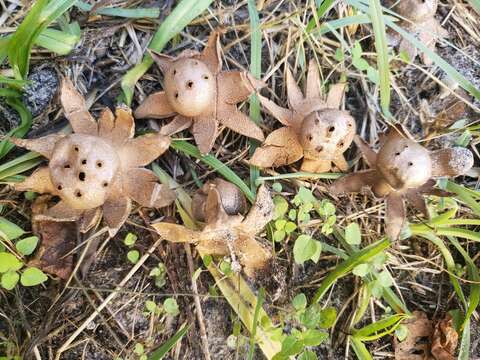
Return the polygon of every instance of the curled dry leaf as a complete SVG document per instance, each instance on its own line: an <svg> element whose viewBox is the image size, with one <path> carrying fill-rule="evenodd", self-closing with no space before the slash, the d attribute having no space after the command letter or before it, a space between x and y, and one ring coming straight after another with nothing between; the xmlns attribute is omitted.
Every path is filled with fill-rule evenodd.
<svg viewBox="0 0 480 360"><path fill-rule="evenodd" d="M439 21L434 18L438 7L438 0L403 0L395 3L399 4L393 10L405 19L400 22L400 26L410 33L417 37L419 41L425 45L434 52L437 41L448 36L448 32L442 27ZM403 51L407 53L412 62L417 55L418 51L414 45L397 33L390 29L389 38L392 46L398 47L399 51ZM431 65L432 61L427 54L423 53L421 55L422 62L427 65Z"/></svg>
<svg viewBox="0 0 480 360"><path fill-rule="evenodd" d="M371 168L371 170L357 172L343 177L334 182L330 189L334 194L353 192L358 192L365 187L370 187L375 195L386 200L386 223L387 235L393 239L397 239L405 221L405 213L404 202L407 201L417 209L427 216L424 195L448 196L450 194L434 189L435 182L433 178L447 176L453 177L464 174L473 166L473 155L470 150L458 147L439 150L431 152L416 142L406 129L400 126L395 127L391 126L384 138L383 144L377 153L373 150L359 137L355 137L355 141Z"/></svg>
<svg viewBox="0 0 480 360"><path fill-rule="evenodd" d="M246 210L247 205L245 196L237 186L220 178L217 178L212 181L205 183L204 186L195 193L192 200L192 209L194 218L198 221L204 222L206 218L206 201L208 197L208 194L212 187L216 189L219 193L222 205L225 211L229 215L243 214Z"/></svg>
<svg viewBox="0 0 480 360"><path fill-rule="evenodd" d="M142 167L148 164L158 157L169 147L170 138L160 133L143 135L134 139L134 123L130 110L126 108L117 108L115 116L108 108L103 111L97 123L88 111L83 98L76 90L70 80L64 79L61 91L61 101L65 114L75 133L68 135L60 134L52 135L37 139L11 139L17 145L38 152L49 159L49 165L38 169L23 182L14 185L17 190L24 191L29 190L41 193L48 193L57 196L62 200L44 213L36 215L36 220L69 221L80 221L80 229L85 232L94 218L97 210L101 210L111 236L117 232L130 213L132 200L148 207L163 207L173 202L175 198L174 192L157 182L154 173Z"/></svg>
<svg viewBox="0 0 480 360"><path fill-rule="evenodd" d="M356 125L354 119L345 111L339 110L345 89L345 84L334 84L324 100L320 91L318 69L313 59L309 64L305 98L290 72L287 68L287 87L289 108L283 108L262 96L259 96L262 105L285 126L272 132L266 139L262 146L257 148L250 161L253 165L265 168L283 166L303 158L302 171L321 173L330 171L333 163L339 170L345 171L349 168L343 154L350 145L356 132Z"/></svg>
<svg viewBox="0 0 480 360"><path fill-rule="evenodd" d="M429 320L426 314L420 311L415 311L412 318L403 323L407 328L408 332L407 337L401 342L394 338L395 360L455 360L455 351L458 344L458 334L453 327L451 315L447 314L444 319L436 322Z"/></svg>
<svg viewBox="0 0 480 360"><path fill-rule="evenodd" d="M39 268L45 272L65 280L68 279L73 269L73 254L71 253L75 247L77 236L77 228L74 222L62 222L47 220L41 220L35 219L35 216L46 212L48 208L48 204L51 199L50 195L44 195L37 198L32 206L32 212L33 216L32 227L34 234L38 236L40 240L40 244L34 258L29 263L30 266L34 266Z"/></svg>
<svg viewBox="0 0 480 360"><path fill-rule="evenodd" d="M229 215L223 205L219 189L214 185L209 188L203 211L206 223L202 231L193 231L181 225L166 223L157 223L152 225L159 234L168 241L190 243L194 244L205 253L218 256L232 256L233 270L239 270L239 263L243 266L245 273L250 277L257 277L268 265L271 258L271 253L255 239L256 234L260 233L273 217L274 204L269 191L265 186L261 186L258 190L255 203L245 217L239 214Z"/></svg>
<svg viewBox="0 0 480 360"><path fill-rule="evenodd" d="M430 321L425 313L418 311L413 311L413 317L407 320L403 323L408 330L407 337L401 342L394 336L394 340L395 360L425 360L430 359L430 340L433 330L432 322Z"/></svg>
<svg viewBox="0 0 480 360"><path fill-rule="evenodd" d="M433 333L432 339L431 352L435 360L455 360L454 354L458 344L458 334L453 326L453 319L448 313L445 318L436 323Z"/></svg>
<svg viewBox="0 0 480 360"><path fill-rule="evenodd" d="M195 140L200 151L204 154L210 152L217 136L219 123L240 134L263 141L264 137L262 130L248 117L242 113L236 108L236 104L246 100L253 91L264 86L263 82L256 80L250 73L238 71L221 71L222 66L220 53L219 32L213 32L208 41L207 45L201 54L188 49L175 58L151 52L153 58L156 62L164 75L165 86L163 91L152 94L135 110L135 118L155 118L160 119L175 116L172 122L163 127L161 132L167 135L173 134L187 128L191 127Z"/></svg>

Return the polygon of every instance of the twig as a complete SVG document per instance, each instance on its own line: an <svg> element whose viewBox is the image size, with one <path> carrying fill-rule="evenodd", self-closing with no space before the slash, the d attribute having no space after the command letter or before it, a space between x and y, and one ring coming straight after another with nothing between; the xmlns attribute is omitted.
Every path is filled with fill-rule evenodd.
<svg viewBox="0 0 480 360"><path fill-rule="evenodd" d="M196 310L197 318L199 325L200 334L202 342L202 349L204 356L206 360L212 360L209 351L209 347L203 315L197 286L195 278L193 280L194 268L193 261L191 251L190 244L184 244L185 249L187 257L187 261L191 280L192 286L192 290L194 294L194 301Z"/></svg>

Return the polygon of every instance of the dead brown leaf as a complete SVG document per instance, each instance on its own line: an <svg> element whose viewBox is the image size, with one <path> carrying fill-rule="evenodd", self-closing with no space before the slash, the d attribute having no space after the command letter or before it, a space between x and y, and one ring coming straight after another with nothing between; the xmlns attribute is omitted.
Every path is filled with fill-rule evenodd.
<svg viewBox="0 0 480 360"><path fill-rule="evenodd" d="M408 336L401 342L394 337L395 360L429 360L430 336L432 335L433 329L432 323L424 312L416 311L412 313L414 317L404 322L404 324L408 330Z"/></svg>
<svg viewBox="0 0 480 360"><path fill-rule="evenodd" d="M34 234L38 236L40 240L40 244L34 258L29 263L29 265L37 267L45 272L59 277L64 280L68 279L73 269L73 254L70 252L75 248L77 233L75 222L62 222L47 220L35 220L35 215L45 213L48 207L48 204L51 198L48 194L37 198L32 206L32 216L33 214L32 229Z"/></svg>
<svg viewBox="0 0 480 360"><path fill-rule="evenodd" d="M458 335L456 331L453 327L451 316L448 314L442 319L436 323L428 319L427 315L420 311L415 311L412 318L403 323L408 328L408 334L405 340L400 342L394 337L395 360L455 360L454 354L458 343Z"/></svg>
<svg viewBox="0 0 480 360"><path fill-rule="evenodd" d="M445 318L436 323L433 333L432 340L431 352L435 359L436 360L455 360L454 354L458 344L458 334L453 326L453 319L448 313Z"/></svg>

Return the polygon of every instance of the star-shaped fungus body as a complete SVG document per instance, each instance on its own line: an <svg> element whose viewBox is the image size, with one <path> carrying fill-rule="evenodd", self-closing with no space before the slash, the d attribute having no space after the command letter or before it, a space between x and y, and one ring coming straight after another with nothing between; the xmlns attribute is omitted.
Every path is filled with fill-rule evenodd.
<svg viewBox="0 0 480 360"><path fill-rule="evenodd" d="M217 136L219 123L240 134L263 141L264 137L262 130L248 117L236 108L236 104L246 100L252 92L264 86L263 82L256 80L250 73L238 71L222 71L219 37L218 32L213 32L209 39L206 47L201 54L188 49L175 58L151 52L153 58L163 73L164 77L164 91L158 92L151 95L137 108L134 114L136 118L155 118L160 119L174 116L174 120L162 128L161 133L170 135L191 127L195 140L200 151L204 154L210 152Z"/></svg>
<svg viewBox="0 0 480 360"><path fill-rule="evenodd" d="M48 166L39 168L29 177L20 183L13 185L19 191L31 190L40 193L49 193L59 197L60 201L41 215L36 217L59 221L79 221L80 231L87 231L100 219L101 213L112 237L130 215L132 199L146 207L165 207L175 200L175 192L156 182L157 178L153 172L142 167L159 157L170 145L169 137L158 133L145 135L134 138L134 122L130 110L126 108L117 108L115 115L107 108L101 113L98 124L88 111L84 99L76 90L70 80L64 80L61 89L61 101L65 115L69 121L74 133L68 135L59 133L36 139L10 139L17 145L39 153L49 159Z"/></svg>
<svg viewBox="0 0 480 360"><path fill-rule="evenodd" d="M439 21L435 17L438 6L438 0L403 0L398 2L393 10L405 19L400 22L401 27L416 37L422 43L434 52L437 41L448 36L448 31L442 27ZM396 32L392 31L388 32L391 45L398 48L400 52L404 51L408 54L409 58L413 61L417 55L418 51L416 47L406 39ZM429 65L433 62L426 53L421 53L421 59L424 64Z"/></svg>
<svg viewBox="0 0 480 360"><path fill-rule="evenodd" d="M271 114L285 126L278 129L269 134L261 147L257 148L250 160L250 164L263 168L283 166L297 161L303 157L302 171L321 173L330 171L333 163L340 171L345 171L349 168L343 154L350 145L356 132L356 125L354 119L345 111L339 110L345 90L345 84L338 84L332 85L325 101L322 96L319 85L319 71L313 59L309 64L306 86L306 96L304 97L291 72L287 69L287 88L289 108L283 108L263 96L259 95L260 102Z"/></svg>
<svg viewBox="0 0 480 360"><path fill-rule="evenodd" d="M382 141L378 153L374 152L359 136L355 137L355 141L371 169L357 172L347 175L335 181L330 188L331 193L335 194L361 191L365 187L370 187L376 197L385 198L386 204L386 234L392 239L397 239L406 219L405 200L428 217L428 212L423 195L449 196L447 192L434 188L437 177L453 177L464 174L473 166L473 155L470 150L458 147L448 148L430 152L415 141L405 128L399 126L391 126Z"/></svg>
<svg viewBox="0 0 480 360"><path fill-rule="evenodd" d="M269 190L263 185L258 190L256 200L249 212L245 217L240 214L228 215L224 208L219 190L213 183L208 192L205 207L205 227L200 231L194 231L180 225L162 222L152 225L159 234L168 241L190 243L194 244L205 253L215 256L231 256L233 261L232 269L237 270L235 266L239 262L248 276L254 278L262 274L262 270L266 270L271 258L271 253L255 239L255 235L262 231L267 224L273 217L274 206Z"/></svg>

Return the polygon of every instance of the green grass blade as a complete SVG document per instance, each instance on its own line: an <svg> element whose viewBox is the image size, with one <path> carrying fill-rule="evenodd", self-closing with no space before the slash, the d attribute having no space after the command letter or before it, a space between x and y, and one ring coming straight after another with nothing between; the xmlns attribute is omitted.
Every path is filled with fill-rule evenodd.
<svg viewBox="0 0 480 360"><path fill-rule="evenodd" d="M465 203L475 214L480 217L480 204L472 197L471 190L466 188L451 181L447 181L446 190L455 193L457 198L461 201Z"/></svg>
<svg viewBox="0 0 480 360"><path fill-rule="evenodd" d="M384 23L398 33L417 48L428 55L435 65L441 68L451 79L455 81L463 88L477 99L480 100L480 90L478 89L452 66L442 58L420 41L413 35L406 31L395 23L390 17L384 17ZM369 13L369 4L358 0L346 0L347 3L355 7L362 12Z"/></svg>
<svg viewBox="0 0 480 360"><path fill-rule="evenodd" d="M21 122L19 126L9 131L6 135L7 138L12 136L19 137L23 137L27 133L30 128L32 124L32 116L25 106L21 101L16 98L7 98L6 100L7 104L17 111L21 118ZM14 147L12 143L5 138L4 140L0 141L0 159L6 156Z"/></svg>
<svg viewBox="0 0 480 360"><path fill-rule="evenodd" d="M310 20L307 26L305 32L309 33L314 29L316 25L316 21L315 18L320 19L329 11L334 4L335 0L324 0L322 1L321 1L318 7L316 12L316 16Z"/></svg>
<svg viewBox="0 0 480 360"><path fill-rule="evenodd" d="M389 109L390 103L390 81L389 58L388 50L385 27L383 11L379 0L369 0L369 13L375 37L375 46L377 53L377 65L379 73L380 83L380 101L382 110L385 115L389 115L390 113Z"/></svg>
<svg viewBox="0 0 480 360"><path fill-rule="evenodd" d="M7 179L15 179L17 175L36 167L38 165L44 160L40 158L36 158L34 159L26 160L22 162L15 165L13 165L6 169L0 172L0 180L4 182L8 182L9 180Z"/></svg>
<svg viewBox="0 0 480 360"><path fill-rule="evenodd" d="M0 38L0 66L4 62L8 55L8 49L9 37L5 37L7 36Z"/></svg>
<svg viewBox="0 0 480 360"><path fill-rule="evenodd" d="M261 79L261 62L262 36L259 17L254 0L248 0L248 9L250 21L251 39L251 46L250 69L251 74L257 79ZM249 106L250 104L249 113L250 117L257 125L261 123L260 105L259 100L256 94L252 94L249 99ZM259 168L255 166L250 166L250 182L252 191L255 193L256 181L260 174ZM257 146L257 141L253 140L250 140L250 154L253 154Z"/></svg>
<svg viewBox="0 0 480 360"><path fill-rule="evenodd" d="M473 313L476 310L480 303L480 277L479 270L473 260L457 240L456 238L452 237L447 237L449 240L461 254L466 262L469 280L473 282L470 284L470 292L468 300L469 303L464 322L462 325L462 329L466 328Z"/></svg>
<svg viewBox="0 0 480 360"><path fill-rule="evenodd" d="M480 0L469 0L469 2L471 5L476 11L480 16Z"/></svg>
<svg viewBox="0 0 480 360"><path fill-rule="evenodd" d="M252 328L250 332L249 349L248 356L248 360L252 360L254 355L255 347L255 340L257 328L258 320L260 312L261 308L262 309L265 298L265 292L263 288L260 288L257 299L257 303L256 303L253 321Z"/></svg>
<svg viewBox="0 0 480 360"><path fill-rule="evenodd" d="M185 324L183 324L177 333L174 335L156 350L152 353L149 355L148 360L158 360L163 359L166 354L174 347L176 343L180 341L187 332L188 332L189 328L190 327Z"/></svg>
<svg viewBox="0 0 480 360"><path fill-rule="evenodd" d="M456 271L455 262L453 257L448 247L444 244L443 240L436 236L430 233L425 233L417 234L412 231L412 235L417 235L422 237L428 240L438 247L444 258L445 262L447 268L450 281L457 295L460 299L466 308L468 306L467 301L460 284L457 278L453 275Z"/></svg>
<svg viewBox="0 0 480 360"><path fill-rule="evenodd" d="M334 30L337 30L341 28L351 26L351 25L366 24L371 23L370 17L364 14L359 15L355 15L349 16L342 18L329 21L322 24L318 30L312 32L312 35L323 35Z"/></svg>
<svg viewBox="0 0 480 360"><path fill-rule="evenodd" d="M206 164L211 167L225 178L225 179L239 187L242 192L243 192L250 202L253 202L255 198L254 194L241 178L226 165L213 156L211 155L202 155L197 147L185 141L174 140L171 144L171 147L176 150L184 153L190 156L192 156L200 160Z"/></svg>
<svg viewBox="0 0 480 360"><path fill-rule="evenodd" d="M425 225L419 224L415 224L410 226L412 233L418 235L429 234L433 234L441 236L454 236L466 239L475 241L480 242L480 232L472 231L467 229L452 227L435 227L432 229Z"/></svg>
<svg viewBox="0 0 480 360"><path fill-rule="evenodd" d="M54 21L74 4L77 0L57 0L53 1L43 0L37 0L8 42L8 57L11 66L17 79L24 79L28 73L31 49L35 41L42 31L46 29L48 25Z"/></svg>
<svg viewBox="0 0 480 360"><path fill-rule="evenodd" d="M338 265L328 275L323 281L314 296L312 302L314 303L320 301L321 299L332 285L340 278L346 275L354 269L358 265L366 262L376 255L383 251L390 246L390 242L387 238L377 242L366 247L352 255L346 260Z"/></svg>
<svg viewBox="0 0 480 360"><path fill-rule="evenodd" d="M367 325L362 328L357 330L355 329L352 330L352 336L361 341L373 341L378 339L386 335L391 334L399 326L401 322L407 315L401 314L396 314Z"/></svg>
<svg viewBox="0 0 480 360"><path fill-rule="evenodd" d="M470 319L467 319L465 323L464 324L464 329L461 336L459 348L459 352L458 359L456 360L470 360L470 354L471 336L470 323Z"/></svg>
<svg viewBox="0 0 480 360"><path fill-rule="evenodd" d="M0 75L0 84L4 84L19 88L21 88L27 84L29 82L24 80L19 80L7 77ZM2 96L1 93L0 96Z"/></svg>
<svg viewBox="0 0 480 360"><path fill-rule="evenodd" d="M161 25L155 34L148 47L153 50L161 52L166 44L195 18L206 10L213 0L181 0L170 14ZM149 68L153 64L153 60L148 53L140 63L126 73L122 80L121 86L124 94L126 104L131 106L135 85L137 82Z"/></svg>
<svg viewBox="0 0 480 360"><path fill-rule="evenodd" d="M359 360L373 360L373 358L369 352L364 344L359 340L352 336L348 337L350 338L351 344L354 351Z"/></svg>
<svg viewBox="0 0 480 360"><path fill-rule="evenodd" d="M53 29L45 29L38 37L35 41L35 44L53 52L59 55L65 55L69 54L80 40L80 36L75 35L67 32Z"/></svg>
<svg viewBox="0 0 480 360"><path fill-rule="evenodd" d="M8 42L8 57L11 66L17 79L24 79L28 71L28 64L30 56L31 47L33 46L33 42L38 34L38 20L43 9L48 4L48 0L38 0L32 7Z"/></svg>

